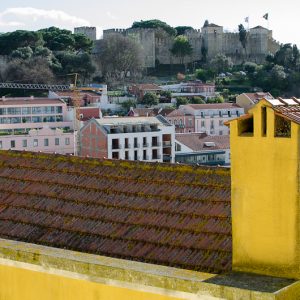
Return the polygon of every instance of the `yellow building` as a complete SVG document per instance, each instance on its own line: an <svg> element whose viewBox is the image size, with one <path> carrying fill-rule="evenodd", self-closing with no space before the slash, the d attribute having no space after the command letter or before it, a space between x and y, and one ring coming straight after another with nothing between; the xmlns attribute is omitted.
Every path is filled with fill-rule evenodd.
<svg viewBox="0 0 300 300"><path fill-rule="evenodd" d="M291 300L300 299L299 231L299 143L300 103L297 99L264 100L251 109L247 115L230 122L232 169L200 167L80 158L46 154L5 151L0 152L0 300L108 300L122 299L141 300L194 299L219 300Z"/></svg>

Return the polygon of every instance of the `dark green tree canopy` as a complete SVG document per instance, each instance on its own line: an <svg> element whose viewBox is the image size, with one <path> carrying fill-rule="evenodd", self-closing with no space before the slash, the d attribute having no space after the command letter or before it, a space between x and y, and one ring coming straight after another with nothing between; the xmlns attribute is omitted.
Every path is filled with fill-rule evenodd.
<svg viewBox="0 0 300 300"><path fill-rule="evenodd" d="M180 62L182 65L184 61L184 57L192 54L193 50L193 49L188 40L186 36L180 35L175 38L173 46L171 50L170 50L173 55L178 57L180 58Z"/></svg>
<svg viewBox="0 0 300 300"><path fill-rule="evenodd" d="M159 102L159 96L155 95L157 94L151 93L146 93L140 103L146 105L144 106L150 107L158 104Z"/></svg>
<svg viewBox="0 0 300 300"><path fill-rule="evenodd" d="M238 27L239 35L239 39L241 43L243 48L246 49L247 41L247 31L241 23Z"/></svg>
<svg viewBox="0 0 300 300"><path fill-rule="evenodd" d="M176 36L176 29L175 29L166 23L162 21L155 19L151 20L148 20L144 21L134 22L131 28L161 28L166 31L169 35Z"/></svg>
<svg viewBox="0 0 300 300"><path fill-rule="evenodd" d="M0 55L10 55L13 51L18 49L19 48L29 47L34 48L38 46L43 45L44 42L41 34L38 32L19 30L13 32L7 33L0 35Z"/></svg>
<svg viewBox="0 0 300 300"><path fill-rule="evenodd" d="M177 36L180 35L184 35L187 30L193 30L193 27L189 26L177 26L179 27L175 27L175 29L177 32Z"/></svg>

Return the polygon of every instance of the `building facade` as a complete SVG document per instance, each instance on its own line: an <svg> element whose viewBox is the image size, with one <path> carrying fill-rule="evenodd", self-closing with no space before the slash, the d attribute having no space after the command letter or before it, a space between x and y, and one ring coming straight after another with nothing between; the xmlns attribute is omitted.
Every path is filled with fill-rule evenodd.
<svg viewBox="0 0 300 300"><path fill-rule="evenodd" d="M245 109L245 113L247 113L249 109L250 109L262 99L274 99L274 98L270 93L266 92L257 92L255 93L243 93L237 96L236 99L236 104Z"/></svg>
<svg viewBox="0 0 300 300"><path fill-rule="evenodd" d="M194 165L226 166L230 166L230 151L229 136L225 135L221 136L209 136L203 133L187 133L183 134L176 134L175 139L175 160L176 162Z"/></svg>
<svg viewBox="0 0 300 300"><path fill-rule="evenodd" d="M8 149L38 151L55 152L63 154L70 153L74 153L74 140L73 123L72 119L68 117L67 105L62 100L45 98L7 98L3 97L0 101L0 143L1 149L6 150Z"/></svg>
<svg viewBox="0 0 300 300"><path fill-rule="evenodd" d="M86 36L92 40L92 41L96 41L97 37L97 34L96 27L90 27L85 26L81 27L78 27L74 28L74 33L77 34L82 34Z"/></svg>
<svg viewBox="0 0 300 300"><path fill-rule="evenodd" d="M91 120L81 129L80 136L80 155L101 158L118 159L160 162L174 162L175 158L175 132L174 127L170 124L161 116L155 117L137 117L111 118L95 119Z"/></svg>
<svg viewBox="0 0 300 300"><path fill-rule="evenodd" d="M185 116L189 115L192 116L194 124L194 130L190 132L203 132L209 135L229 135L229 128L223 123L234 118L236 118L244 114L244 109L236 104L228 103L218 103L216 104L197 104L183 105L179 107L179 111ZM172 117L174 123L176 122L176 118Z"/></svg>

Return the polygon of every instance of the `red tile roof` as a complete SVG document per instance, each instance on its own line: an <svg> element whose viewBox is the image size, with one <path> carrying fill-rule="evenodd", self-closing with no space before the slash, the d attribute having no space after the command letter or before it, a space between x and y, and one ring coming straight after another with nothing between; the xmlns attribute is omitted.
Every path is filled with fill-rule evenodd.
<svg viewBox="0 0 300 300"><path fill-rule="evenodd" d="M89 120L93 118L97 119L101 117L101 113L100 108L92 107L82 107L79 109L80 119L80 120L85 121Z"/></svg>
<svg viewBox="0 0 300 300"><path fill-rule="evenodd" d="M96 254L202 271L223 273L231 270L231 222L230 171L226 169L185 166L181 165L88 159L47 154L1 151L0 156L0 238L9 239Z"/></svg>
<svg viewBox="0 0 300 300"><path fill-rule="evenodd" d="M274 99L274 97L268 92L257 92L255 93L244 93L244 95L246 95L252 102L256 104L257 103L262 99L265 98L270 99Z"/></svg>
<svg viewBox="0 0 300 300"><path fill-rule="evenodd" d="M286 99L278 98L278 99L281 103L281 105L274 105L272 106L275 112L280 115L298 124L300 124L300 99L294 98L290 99ZM296 104L292 105L286 104L289 102L287 101L292 101Z"/></svg>
<svg viewBox="0 0 300 300"><path fill-rule="evenodd" d="M207 134L203 133L188 133L184 134L176 134L176 140L181 143L185 145L194 151L212 150L229 149L230 149L230 144L229 137L228 135L220 136L208 136ZM215 146L213 146L207 147L205 143L209 143L215 143Z"/></svg>
<svg viewBox="0 0 300 300"><path fill-rule="evenodd" d="M45 98L31 98L22 97L18 98L0 98L0 106L5 105L37 105L44 104L42 105L60 104L60 105L64 103L63 101L59 99Z"/></svg>
<svg viewBox="0 0 300 300"><path fill-rule="evenodd" d="M208 109L222 109L237 108L241 108L240 106L235 103L214 103L210 104L194 104L184 105L190 107L195 110Z"/></svg>

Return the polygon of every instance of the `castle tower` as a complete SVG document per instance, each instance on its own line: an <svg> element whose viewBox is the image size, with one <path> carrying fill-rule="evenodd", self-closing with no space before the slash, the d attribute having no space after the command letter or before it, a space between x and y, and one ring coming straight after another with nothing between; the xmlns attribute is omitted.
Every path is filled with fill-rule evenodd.
<svg viewBox="0 0 300 300"><path fill-rule="evenodd" d="M96 27L89 27L83 26L85 27L80 27L74 28L74 33L77 34L82 34L86 36L92 40L92 41L96 41Z"/></svg>
<svg viewBox="0 0 300 300"><path fill-rule="evenodd" d="M255 106L249 110L249 114L230 122L231 137L232 187L233 257L233 270L247 272L291 278L300 278L300 209L299 196L300 184L299 180L300 112L300 99L263 99Z"/></svg>
<svg viewBox="0 0 300 300"><path fill-rule="evenodd" d="M201 30L203 37L204 46L206 47L207 51L208 58L214 58L217 54L222 53L223 43L223 27L212 23L211 23L201 28Z"/></svg>

